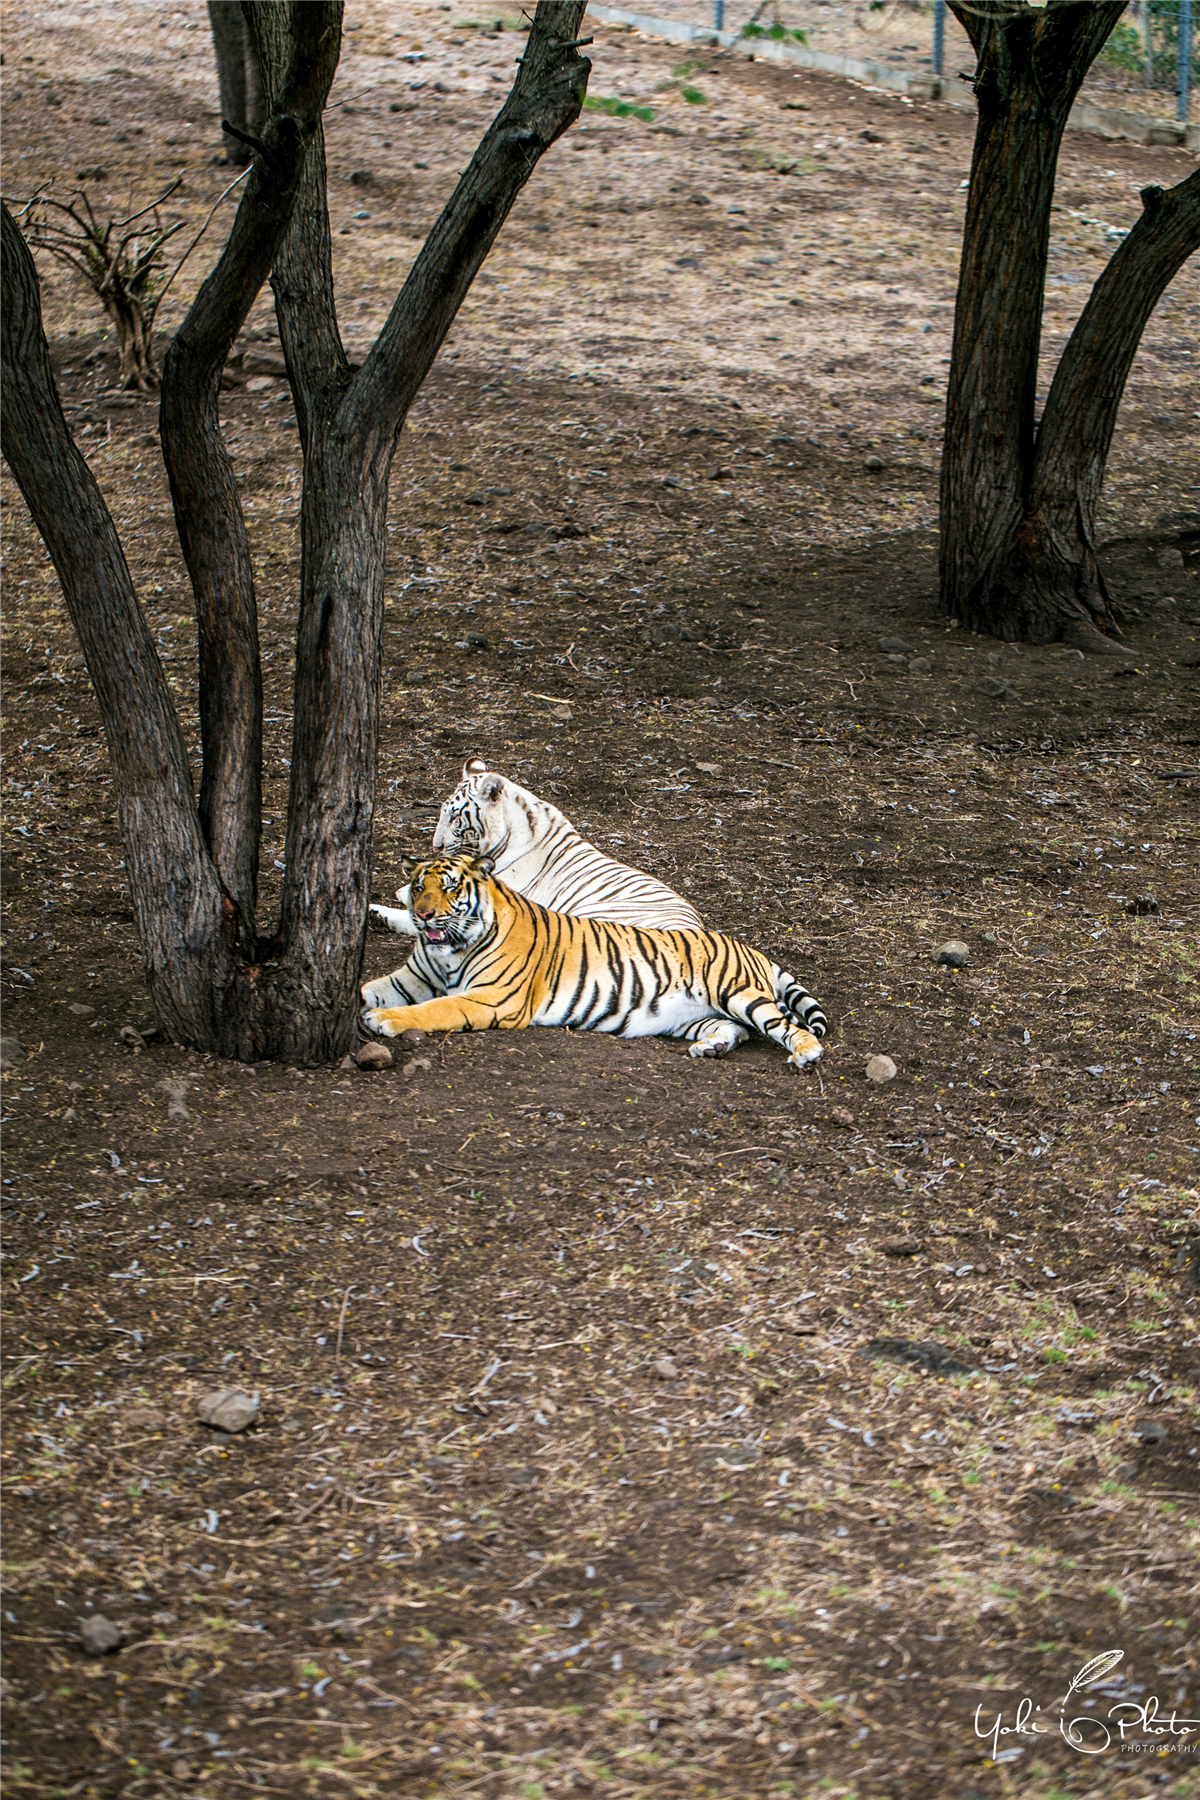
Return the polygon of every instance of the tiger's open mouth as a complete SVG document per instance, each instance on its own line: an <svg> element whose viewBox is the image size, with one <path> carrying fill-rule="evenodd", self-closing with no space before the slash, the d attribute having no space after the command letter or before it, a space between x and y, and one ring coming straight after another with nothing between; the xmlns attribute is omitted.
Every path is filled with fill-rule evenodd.
<svg viewBox="0 0 1200 1800"><path fill-rule="evenodd" d="M427 942L431 944L443 944L451 941L453 936L452 932L444 926L419 920L422 932Z"/></svg>

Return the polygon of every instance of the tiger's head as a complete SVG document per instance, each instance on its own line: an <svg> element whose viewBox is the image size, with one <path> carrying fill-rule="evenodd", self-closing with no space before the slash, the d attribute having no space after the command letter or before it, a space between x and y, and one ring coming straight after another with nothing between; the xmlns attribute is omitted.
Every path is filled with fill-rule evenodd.
<svg viewBox="0 0 1200 1800"><path fill-rule="evenodd" d="M471 947L487 932L493 916L488 884L494 868L489 860L464 853L425 860L403 858L402 872L411 892L410 908L418 928L420 942L436 955L451 957Z"/></svg>
<svg viewBox="0 0 1200 1800"><path fill-rule="evenodd" d="M443 805L433 843L435 851L469 850L480 856L500 857L516 833L516 844L523 844L534 828L529 808L536 803L531 795L503 776L489 770L482 757L473 757L465 763L461 783Z"/></svg>

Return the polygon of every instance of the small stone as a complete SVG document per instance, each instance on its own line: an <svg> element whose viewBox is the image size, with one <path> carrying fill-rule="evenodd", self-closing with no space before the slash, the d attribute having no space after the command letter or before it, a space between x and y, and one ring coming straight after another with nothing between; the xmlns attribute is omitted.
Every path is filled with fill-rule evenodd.
<svg viewBox="0 0 1200 1800"><path fill-rule="evenodd" d="M542 1413L545 1417L552 1417L557 1413L558 1409L557 1403L546 1395L537 1399L534 1403L535 1411Z"/></svg>
<svg viewBox="0 0 1200 1800"><path fill-rule="evenodd" d="M341 1060L338 1066L339 1072L350 1072L355 1066L354 1059L348 1052Z"/></svg>
<svg viewBox="0 0 1200 1800"><path fill-rule="evenodd" d="M373 171L366 169L360 169L352 172L349 179L351 185L361 188L370 186L374 181Z"/></svg>
<svg viewBox="0 0 1200 1800"><path fill-rule="evenodd" d="M907 654L911 652L911 646L904 640L895 636L883 636L878 641L878 649L885 654Z"/></svg>
<svg viewBox="0 0 1200 1800"><path fill-rule="evenodd" d="M897 1066L891 1058L885 1055L878 1054L873 1056L868 1060L865 1071L867 1079L874 1083L885 1083L895 1079L897 1072Z"/></svg>
<svg viewBox="0 0 1200 1800"><path fill-rule="evenodd" d="M392 1066L393 1062L392 1052L384 1044L369 1042L360 1047L352 1059L359 1069L369 1071L384 1069Z"/></svg>
<svg viewBox="0 0 1200 1800"><path fill-rule="evenodd" d="M705 762L697 762L696 767L699 772L715 776L721 775L723 771L723 765L719 763Z"/></svg>
<svg viewBox="0 0 1200 1800"><path fill-rule="evenodd" d="M168 1096L168 1108L167 1113L168 1121L189 1122L190 1114L185 1102L186 1084L181 1080L166 1079L158 1084L160 1090Z"/></svg>
<svg viewBox="0 0 1200 1800"><path fill-rule="evenodd" d="M132 1026L127 1024L120 1028L117 1041L125 1048L136 1052L145 1049L146 1041L142 1033Z"/></svg>
<svg viewBox="0 0 1200 1800"><path fill-rule="evenodd" d="M1156 1442L1165 1439L1168 1435L1168 1429L1160 1421L1149 1419L1143 1419L1136 1422L1133 1427L1133 1434L1145 1442Z"/></svg>
<svg viewBox="0 0 1200 1800"><path fill-rule="evenodd" d="M985 697L997 699L1006 698L1012 694L1011 684L999 677L986 677L978 683L977 691Z"/></svg>
<svg viewBox="0 0 1200 1800"><path fill-rule="evenodd" d="M152 1428L162 1426L165 1422L165 1415L156 1409L149 1407L134 1407L128 1409L121 1414L122 1423L131 1428Z"/></svg>
<svg viewBox="0 0 1200 1800"><path fill-rule="evenodd" d="M1125 907L1125 911L1128 916L1156 916L1160 914L1160 907L1155 897L1149 893L1144 893L1139 895Z"/></svg>
<svg viewBox="0 0 1200 1800"><path fill-rule="evenodd" d="M0 1039L0 1070L7 1070L13 1068L24 1054L24 1046L19 1038L12 1036L5 1036Z"/></svg>
<svg viewBox="0 0 1200 1800"><path fill-rule="evenodd" d="M99 1656L115 1649L123 1642L125 1633L122 1628L100 1613L80 1620L80 1638L84 1648L89 1655Z"/></svg>
<svg viewBox="0 0 1200 1800"><path fill-rule="evenodd" d="M817 1206L827 1199L827 1190L825 1184L808 1179L802 1169L798 1169L793 1172L793 1178L797 1184L796 1197L800 1200ZM847 1115L849 1119L853 1121L853 1115Z"/></svg>
<svg viewBox="0 0 1200 1800"><path fill-rule="evenodd" d="M262 393L274 389L276 385L275 377L266 375L259 375L251 378L245 383L245 388L248 393Z"/></svg>
<svg viewBox="0 0 1200 1800"><path fill-rule="evenodd" d="M848 1128L853 1126L856 1121L856 1117L852 1111L843 1107L833 1107L831 1111L831 1118L838 1124Z"/></svg>
<svg viewBox="0 0 1200 1800"><path fill-rule="evenodd" d="M919 656L910 660L908 666L911 672L922 674L930 674L932 670L932 664L928 658Z"/></svg>
<svg viewBox="0 0 1200 1800"><path fill-rule="evenodd" d="M229 1434L235 1434L244 1430L256 1420L259 1410L259 1394L251 1395L242 1390L228 1388L207 1392L197 1402L196 1413L201 1422Z"/></svg>
<svg viewBox="0 0 1200 1800"><path fill-rule="evenodd" d="M412 1077L422 1071L429 1072L432 1068L431 1058L411 1058L401 1066L401 1074L405 1077Z"/></svg>
<svg viewBox="0 0 1200 1800"><path fill-rule="evenodd" d="M653 1373L661 1380L668 1381L678 1378L680 1371L673 1358L664 1356L656 1361L653 1365Z"/></svg>
<svg viewBox="0 0 1200 1800"><path fill-rule="evenodd" d="M88 1004L79 1002L73 1002L69 1004L68 1009L72 1014L80 1018L93 1016L96 1009L92 1006Z"/></svg>
<svg viewBox="0 0 1200 1800"><path fill-rule="evenodd" d="M965 967L968 962L970 955L969 947L960 940L948 940L938 946L934 953L934 960L937 964L957 968Z"/></svg>
<svg viewBox="0 0 1200 1800"><path fill-rule="evenodd" d="M894 1257L905 1257L917 1254L921 1247L920 1242L916 1237L909 1235L898 1235L883 1240L881 1246L886 1255Z"/></svg>
<svg viewBox="0 0 1200 1800"><path fill-rule="evenodd" d="M709 479L714 480L728 480L732 479L734 475L734 471L732 467L725 465L719 465L709 473Z"/></svg>
<svg viewBox="0 0 1200 1800"><path fill-rule="evenodd" d="M871 472L878 472L883 470L886 466L884 460L877 455L873 454L865 458L863 464L864 469Z"/></svg>
<svg viewBox="0 0 1200 1800"><path fill-rule="evenodd" d="M170 1772L173 1780L181 1783L191 1781L194 1777L195 1772L192 1765L183 1758L179 1758L172 1762Z"/></svg>
<svg viewBox="0 0 1200 1800"><path fill-rule="evenodd" d="M984 930L981 934L982 941L990 945L995 945L998 941L997 934L989 930Z"/></svg>
<svg viewBox="0 0 1200 1800"><path fill-rule="evenodd" d="M65 1127L77 1127L82 1121L81 1116L77 1109L72 1106L67 1108L63 1115L62 1121Z"/></svg>
<svg viewBox="0 0 1200 1800"><path fill-rule="evenodd" d="M414 1029L407 1029L399 1034L398 1041L399 1046L410 1054L414 1054L427 1043L428 1034L420 1030Z"/></svg>

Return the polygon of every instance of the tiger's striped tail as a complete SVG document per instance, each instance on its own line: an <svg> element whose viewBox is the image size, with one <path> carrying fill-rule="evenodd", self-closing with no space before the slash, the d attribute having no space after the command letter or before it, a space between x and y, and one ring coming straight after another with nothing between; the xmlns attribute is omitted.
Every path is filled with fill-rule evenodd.
<svg viewBox="0 0 1200 1800"><path fill-rule="evenodd" d="M819 1003L798 980L787 971L775 965L773 972L775 996L782 1011L797 1024L801 1026L818 1039L824 1039L828 1029L828 1021Z"/></svg>

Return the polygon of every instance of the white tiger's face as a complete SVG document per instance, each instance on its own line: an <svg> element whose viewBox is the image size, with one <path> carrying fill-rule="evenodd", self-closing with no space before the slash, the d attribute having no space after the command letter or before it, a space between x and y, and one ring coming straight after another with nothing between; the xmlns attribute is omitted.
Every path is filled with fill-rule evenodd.
<svg viewBox="0 0 1200 1800"><path fill-rule="evenodd" d="M480 760L473 760L464 767L463 780L443 805L433 843L434 850L440 852L469 851L480 856L491 856L503 850L512 831L511 810L515 800L504 777L489 771Z"/></svg>

